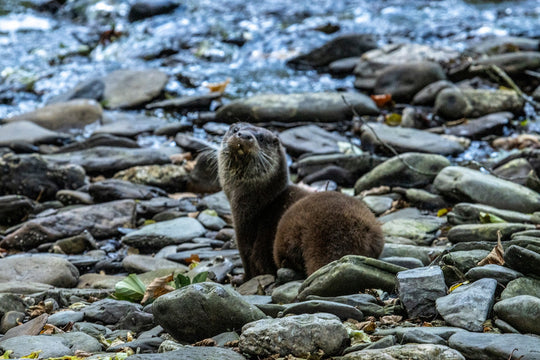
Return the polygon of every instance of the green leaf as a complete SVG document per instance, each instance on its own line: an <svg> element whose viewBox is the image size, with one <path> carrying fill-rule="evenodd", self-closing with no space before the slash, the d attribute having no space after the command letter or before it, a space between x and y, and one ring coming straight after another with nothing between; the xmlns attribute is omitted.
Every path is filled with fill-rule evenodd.
<svg viewBox="0 0 540 360"><path fill-rule="evenodd" d="M177 289L191 284L190 278L182 274L178 274L175 278L174 282Z"/></svg>
<svg viewBox="0 0 540 360"><path fill-rule="evenodd" d="M506 221L499 217L490 213L480 212L479 216L480 220L480 222L485 224L490 223L502 223L506 222Z"/></svg>
<svg viewBox="0 0 540 360"><path fill-rule="evenodd" d="M207 279L208 273L209 272L205 271L198 274L193 278L192 282L193 284L198 283L205 282Z"/></svg>
<svg viewBox="0 0 540 360"><path fill-rule="evenodd" d="M130 301L139 302L143 297L146 291L146 287L138 277L136 274L131 274L123 280L119 282L115 286L115 293L112 295L116 298L120 300L126 300Z"/></svg>

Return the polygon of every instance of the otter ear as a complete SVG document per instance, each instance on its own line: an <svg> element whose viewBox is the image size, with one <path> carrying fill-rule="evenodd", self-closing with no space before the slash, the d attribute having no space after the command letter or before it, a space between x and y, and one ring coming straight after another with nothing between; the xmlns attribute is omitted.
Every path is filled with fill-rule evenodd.
<svg viewBox="0 0 540 360"><path fill-rule="evenodd" d="M277 146L278 145L280 144L280 140L279 137L275 136L273 139L273 144Z"/></svg>

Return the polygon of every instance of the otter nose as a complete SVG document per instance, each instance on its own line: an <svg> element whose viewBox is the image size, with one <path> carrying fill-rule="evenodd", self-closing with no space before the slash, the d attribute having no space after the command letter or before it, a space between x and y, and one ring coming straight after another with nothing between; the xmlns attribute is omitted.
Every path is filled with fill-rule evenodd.
<svg viewBox="0 0 540 360"><path fill-rule="evenodd" d="M239 131L236 134L239 138L244 140L251 141L253 139L251 134L249 132Z"/></svg>

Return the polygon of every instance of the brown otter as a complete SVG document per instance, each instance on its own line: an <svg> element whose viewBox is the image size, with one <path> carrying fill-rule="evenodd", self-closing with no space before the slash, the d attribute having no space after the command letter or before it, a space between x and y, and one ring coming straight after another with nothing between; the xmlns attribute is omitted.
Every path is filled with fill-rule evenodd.
<svg viewBox="0 0 540 360"><path fill-rule="evenodd" d="M381 228L376 219L361 201L335 192L312 193L290 183L284 150L277 136L268 130L245 123L232 124L223 139L218 154L218 172L221 185L230 202L231 206L237 242L245 272L245 280L257 275L275 273L277 266L290 267L310 274L320 267L347 254L357 254L374 257L378 257L384 244Z"/></svg>

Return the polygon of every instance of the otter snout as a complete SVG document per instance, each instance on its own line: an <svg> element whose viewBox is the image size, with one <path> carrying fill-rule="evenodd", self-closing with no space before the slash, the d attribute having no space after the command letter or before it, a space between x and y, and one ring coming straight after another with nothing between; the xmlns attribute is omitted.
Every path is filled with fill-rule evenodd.
<svg viewBox="0 0 540 360"><path fill-rule="evenodd" d="M248 131L238 131L232 135L228 140L229 149L239 155L244 155L250 152L256 145L256 139L253 134Z"/></svg>

